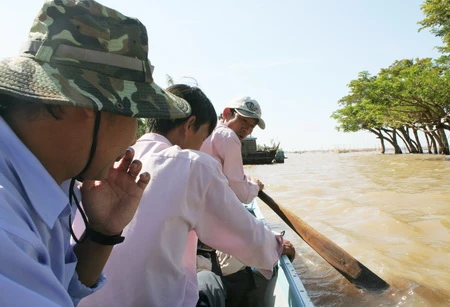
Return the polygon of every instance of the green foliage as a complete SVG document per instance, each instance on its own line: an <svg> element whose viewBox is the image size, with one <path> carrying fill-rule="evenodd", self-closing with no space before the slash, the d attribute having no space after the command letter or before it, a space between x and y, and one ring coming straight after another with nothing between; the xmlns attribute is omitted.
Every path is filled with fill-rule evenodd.
<svg viewBox="0 0 450 307"><path fill-rule="evenodd" d="M381 141L384 150L384 140L389 141L394 147L396 153L401 153L400 147L397 143L400 138L410 152L421 152L422 148L418 135L419 131L425 133L428 149L438 153L437 146L440 153L450 154L450 148L445 130L450 130L450 63L449 56L443 56L434 60L429 58L421 59L405 59L396 61L387 68L381 69L377 75L372 76L367 72L359 73L358 78L350 82L348 86L350 90L349 94L338 101L340 108L330 115L338 122L337 130L348 132L365 130L373 132ZM418 31L429 29L431 33L442 39L443 45L436 48L443 53L450 53L450 0L425 0L421 6L425 18L417 23L422 27ZM409 136L411 130L414 137Z"/></svg>
<svg viewBox="0 0 450 307"><path fill-rule="evenodd" d="M348 86L350 89L350 94L340 99L338 103L342 106L342 108L334 112L331 117L335 119L339 124L337 130L345 132L354 132L362 130L366 130L372 128L378 128L383 126L382 114L383 114L385 110L379 95L380 90L377 86L377 76L371 76L368 72L364 71L364 72L359 73L358 79L351 81Z"/></svg>
<svg viewBox="0 0 450 307"><path fill-rule="evenodd" d="M379 138L383 138L382 131L390 134L388 139L395 147L397 130L401 132L401 137L413 151L419 145L409 138L408 129L424 131L429 137L438 138L437 142L442 146L446 147L447 140L445 134L438 129L450 129L450 56L442 56L435 60L428 58L414 60L410 59L398 60L387 68L382 69L375 77L366 72L359 73L358 78L350 82L348 86L350 90L349 94L338 101L340 108L331 115L338 123L337 130L347 132L366 130L376 134Z"/></svg>
<svg viewBox="0 0 450 307"><path fill-rule="evenodd" d="M345 132L362 130L370 128L395 127L405 125L422 124L434 124L447 122L450 108L450 62L448 56L444 56L434 61L430 58L411 60L403 60L397 61L387 68L381 70L377 76L371 76L366 72L360 73L358 79L349 82L350 94L340 99L338 104L343 107L334 112L331 117L339 123L337 129Z"/></svg>
<svg viewBox="0 0 450 307"><path fill-rule="evenodd" d="M422 20L418 22L422 27L418 30L420 31L426 28L429 28L431 33L438 37L442 39L444 46L438 47L441 52L450 52L450 0L425 0L421 7L423 12L426 17Z"/></svg>
<svg viewBox="0 0 450 307"><path fill-rule="evenodd" d="M138 121L138 127L136 135L136 139L139 139L142 135L146 133L147 121L147 119L143 118L139 118Z"/></svg>

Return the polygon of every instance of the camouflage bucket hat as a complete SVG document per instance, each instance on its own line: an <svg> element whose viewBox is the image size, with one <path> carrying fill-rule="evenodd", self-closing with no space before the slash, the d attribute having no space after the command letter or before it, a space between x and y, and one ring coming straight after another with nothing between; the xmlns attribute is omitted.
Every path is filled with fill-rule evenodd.
<svg viewBox="0 0 450 307"><path fill-rule="evenodd" d="M21 56L0 60L0 93L6 94L33 101L58 105L68 105L110 112L130 117L150 117L170 119L183 118L189 115L191 111L189 104L184 100L164 90L153 82L152 67L148 58L148 40L146 28L139 20L127 17L116 11L91 0L57 0L45 2L34 21Z"/></svg>

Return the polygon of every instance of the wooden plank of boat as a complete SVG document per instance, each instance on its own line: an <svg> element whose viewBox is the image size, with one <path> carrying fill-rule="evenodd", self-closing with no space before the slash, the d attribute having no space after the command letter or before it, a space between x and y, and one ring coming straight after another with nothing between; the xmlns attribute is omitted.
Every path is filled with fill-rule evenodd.
<svg viewBox="0 0 450 307"><path fill-rule="evenodd" d="M251 164L272 164L275 160L275 156L279 148L279 144L275 147L266 148L266 147L262 150L258 150L256 143L256 138L252 137L246 137L242 142L242 150L241 152L244 165Z"/></svg>
<svg viewBox="0 0 450 307"><path fill-rule="evenodd" d="M255 165L268 164L272 164L275 159L275 153L272 154L267 152L256 152L254 153L248 154L244 156L243 154L243 163L244 165L248 165L252 164Z"/></svg>
<svg viewBox="0 0 450 307"><path fill-rule="evenodd" d="M313 307L313 304L305 288L288 257L284 255L280 259L278 264L281 269L278 269L277 275L273 277L269 283L265 296L265 300L266 306L281 307ZM246 206L247 210L267 225L265 219L260 210L256 200L252 200L254 201Z"/></svg>

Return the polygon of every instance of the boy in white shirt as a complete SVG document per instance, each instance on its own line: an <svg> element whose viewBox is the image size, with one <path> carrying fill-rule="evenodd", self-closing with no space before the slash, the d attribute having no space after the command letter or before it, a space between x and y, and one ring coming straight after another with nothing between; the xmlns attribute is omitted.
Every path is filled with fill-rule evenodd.
<svg viewBox="0 0 450 307"><path fill-rule="evenodd" d="M184 85L174 85L167 90L191 103L192 115L186 119L172 120L163 120L151 119L149 125L150 132L141 137L134 147L136 157L142 161L142 170L152 173L152 179L145 191L137 213L124 232L127 240L116 248L105 268L109 281L102 290L82 301L80 306L193 306L197 304L199 296L196 267L196 255L198 239L212 247L222 250L237 257L246 264L257 268L269 279L272 275L272 268L282 253L292 253L293 247L279 235L273 233L247 211L230 188L218 162L210 156L197 150L215 127L217 120L216 112L208 98L197 88ZM216 303L223 307L223 295L222 300Z"/></svg>

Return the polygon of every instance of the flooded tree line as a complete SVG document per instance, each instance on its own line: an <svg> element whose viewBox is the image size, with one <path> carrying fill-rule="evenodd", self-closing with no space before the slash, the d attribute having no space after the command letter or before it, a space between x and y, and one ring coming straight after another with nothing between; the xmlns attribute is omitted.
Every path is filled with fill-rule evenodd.
<svg viewBox="0 0 450 307"><path fill-rule="evenodd" d="M450 130L450 16L446 12L450 4L450 0L437 1L427 0L420 6L426 17L418 23L422 26L419 30L429 28L431 33L441 38L444 44L437 49L444 54L437 59L427 58L406 59L398 60L386 68L381 69L375 76L366 71L360 72L357 79L348 82L349 94L341 98L338 102L340 108L331 115L338 123L337 130L345 132L368 131L374 134L380 141L383 154L387 143L393 147L396 154L402 154L402 146L410 153L425 153L450 155L450 150L447 134Z"/></svg>

